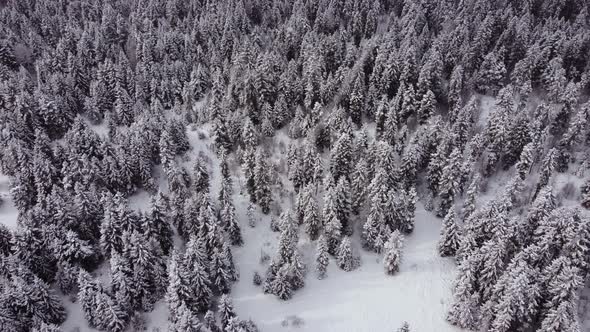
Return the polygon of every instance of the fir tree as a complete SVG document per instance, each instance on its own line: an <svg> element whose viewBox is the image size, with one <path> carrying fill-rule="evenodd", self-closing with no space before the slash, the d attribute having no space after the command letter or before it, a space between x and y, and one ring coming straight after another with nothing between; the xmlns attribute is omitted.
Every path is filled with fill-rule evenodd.
<svg viewBox="0 0 590 332"><path fill-rule="evenodd" d="M272 288L272 292L278 296L282 300L287 300L291 298L293 293L293 286L290 281L289 274L290 270L289 264L284 264L277 272L276 276L273 281L271 286Z"/></svg>
<svg viewBox="0 0 590 332"><path fill-rule="evenodd" d="M341 242L337 252L337 262L339 267L345 271L348 272L354 269L355 265L354 260L351 243L349 237L344 237Z"/></svg>
<svg viewBox="0 0 590 332"><path fill-rule="evenodd" d="M208 310L204 317L203 326L212 332L221 332L221 329L218 327L215 315L212 310Z"/></svg>
<svg viewBox="0 0 590 332"><path fill-rule="evenodd" d="M326 239L322 234L317 242L316 255L316 270L318 275L318 279L322 279L326 277L326 272L329 261L328 247Z"/></svg>
<svg viewBox="0 0 590 332"><path fill-rule="evenodd" d="M220 299L218 306L218 312L223 329L226 329L228 324L231 319L236 317L236 313L235 313L231 297L227 294L223 294Z"/></svg>
<svg viewBox="0 0 590 332"><path fill-rule="evenodd" d="M168 267L169 284L167 289L166 298L170 315L171 322L175 324L182 306L186 306L186 302L189 296L190 292L185 278L186 274L178 252L172 251L171 258Z"/></svg>
<svg viewBox="0 0 590 332"><path fill-rule="evenodd" d="M401 327L396 331L400 332L410 332L409 324L406 322L404 322Z"/></svg>
<svg viewBox="0 0 590 332"><path fill-rule="evenodd" d="M303 200L305 202L303 208L303 222L305 229L306 233L312 241L317 239L321 229L321 221L318 209L317 204L313 195L313 189L311 185L305 187L303 193L304 197Z"/></svg>
<svg viewBox="0 0 590 332"><path fill-rule="evenodd" d="M454 209L450 209L445 217L443 221L443 225L441 231L441 235L438 244L438 250L440 255L444 257L447 256L452 256L456 253L459 246L459 236L460 236L458 227L456 223L456 218Z"/></svg>
<svg viewBox="0 0 590 332"><path fill-rule="evenodd" d="M335 254L339 242L342 235L342 224L338 217L337 205L336 200L336 194L334 188L328 188L328 189L325 195L323 216L324 220L324 233L326 237L328 244L328 249L330 253Z"/></svg>
<svg viewBox="0 0 590 332"><path fill-rule="evenodd" d="M264 214L268 214L270 211L270 204L272 200L272 194L270 186L269 166L267 165L266 158L260 150L256 156L256 165L254 171L255 194L256 198L256 202L260 205L261 209Z"/></svg>
<svg viewBox="0 0 590 332"><path fill-rule="evenodd" d="M330 156L330 171L333 176L335 181L338 181L342 176L349 177L351 170L350 160L352 151L352 139L347 133L343 133L339 137L331 151Z"/></svg>
<svg viewBox="0 0 590 332"><path fill-rule="evenodd" d="M392 232L388 240L385 244L384 248L385 252L384 261L383 260L386 274L392 275L399 271L401 260L402 250L404 238L398 230Z"/></svg>
<svg viewBox="0 0 590 332"><path fill-rule="evenodd" d="M256 270L253 275L253 284L256 286L260 286L262 283L262 279L260 275Z"/></svg>
<svg viewBox="0 0 590 332"><path fill-rule="evenodd" d="M205 246L202 241L193 235L187 245L184 255L182 267L184 274L180 277L184 279L188 288L189 296L186 300L189 309L199 312L204 312L208 309L211 302L212 295L208 265L209 262Z"/></svg>

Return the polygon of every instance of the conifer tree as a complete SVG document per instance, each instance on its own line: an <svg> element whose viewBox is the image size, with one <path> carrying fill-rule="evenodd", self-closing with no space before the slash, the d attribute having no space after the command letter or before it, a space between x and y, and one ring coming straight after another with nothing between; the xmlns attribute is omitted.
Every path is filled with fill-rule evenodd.
<svg viewBox="0 0 590 332"><path fill-rule="evenodd" d="M368 167L366 159L362 157L356 165L354 171L352 175L351 190L351 209L353 214L358 215L364 206L366 200L368 180L367 181L368 173Z"/></svg>
<svg viewBox="0 0 590 332"><path fill-rule="evenodd" d="M338 249L337 256L337 262L339 267L345 271L348 272L354 269L355 265L354 260L351 243L349 237L344 237L341 242Z"/></svg>
<svg viewBox="0 0 590 332"><path fill-rule="evenodd" d="M590 180L587 180L581 188L581 205L587 209L590 209Z"/></svg>
<svg viewBox="0 0 590 332"><path fill-rule="evenodd" d="M335 189L331 187L327 189L325 196L324 203L324 209L323 213L324 223L324 232L328 245L328 249L330 253L335 254L337 247L342 235L342 224L338 217L336 197Z"/></svg>
<svg viewBox="0 0 590 332"><path fill-rule="evenodd" d="M351 205L350 190L350 186L349 182L345 177L341 177L337 184L335 189L336 193L336 209L339 220L342 226L342 233L348 236L352 235L353 229L352 220L350 219Z"/></svg>
<svg viewBox="0 0 590 332"><path fill-rule="evenodd" d="M398 332L410 332L409 324L406 322L404 322L400 328L399 327Z"/></svg>
<svg viewBox="0 0 590 332"><path fill-rule="evenodd" d="M167 210L168 203L163 193L160 192L150 199L150 207L146 216L143 220L144 222L142 226L143 231L147 238L156 240L159 243L164 255L168 255L168 254L173 246L173 232L168 219Z"/></svg>
<svg viewBox="0 0 590 332"><path fill-rule="evenodd" d="M202 241L195 236L192 236L189 241L183 258L182 267L185 274L180 277L185 279L189 296L186 300L187 307L197 312L204 312L208 309L211 302L212 295L208 265L209 262L205 246Z"/></svg>
<svg viewBox="0 0 590 332"><path fill-rule="evenodd" d="M254 171L255 194L256 198L256 202L260 205L261 209L264 214L268 214L270 211L270 204L272 200L272 194L270 186L270 182L269 167L266 161L266 158L263 153L259 151L256 156L256 165Z"/></svg>
<svg viewBox="0 0 590 332"><path fill-rule="evenodd" d="M179 307L179 311L174 313L173 323L169 326L168 330L171 332L198 332L202 330L201 325L197 316L184 304Z"/></svg>
<svg viewBox="0 0 590 332"><path fill-rule="evenodd" d="M254 204L251 203L248 205L247 212L248 223L251 228L255 227L257 223L257 219L255 215L255 208Z"/></svg>
<svg viewBox="0 0 590 332"><path fill-rule="evenodd" d="M388 240L385 244L384 249L385 253L384 260L384 266L386 274L392 275L399 271L399 269L401 262L401 258L404 238L398 230L392 232Z"/></svg>
<svg viewBox="0 0 590 332"><path fill-rule="evenodd" d="M459 236L460 236L458 227L456 223L456 218L454 209L450 209L445 217L443 221L443 225L441 231L441 235L438 244L438 250L440 255L444 257L447 256L452 256L456 253L459 246Z"/></svg>
<svg viewBox="0 0 590 332"><path fill-rule="evenodd" d="M418 120L420 124L425 124L432 115L434 113L436 100L433 91L428 90L422 97L418 111Z"/></svg>
<svg viewBox="0 0 590 332"><path fill-rule="evenodd" d="M212 332L221 332L221 329L218 327L215 315L212 310L208 310L204 317L203 324L205 328Z"/></svg>
<svg viewBox="0 0 590 332"><path fill-rule="evenodd" d="M304 189L303 193L304 197L303 201L305 202L303 208L303 222L305 229L306 233L312 241L317 239L321 229L321 221L318 209L317 204L313 195L313 189L311 185L307 185Z"/></svg>
<svg viewBox="0 0 590 332"><path fill-rule="evenodd" d="M527 175L530 171L534 160L534 143L528 143L523 149L521 153L519 161L516 165L516 168L520 178L524 180Z"/></svg>
<svg viewBox="0 0 590 332"><path fill-rule="evenodd" d="M438 216L445 216L447 212L452 205L455 197L460 192L459 184L461 168L461 154L458 149L454 149L449 158L447 165L443 168L440 186L440 193L441 201L437 213Z"/></svg>
<svg viewBox="0 0 590 332"><path fill-rule="evenodd" d="M228 263L221 249L217 248L213 248L213 251L209 268L211 284L217 293L226 294L229 292L232 278L231 271L228 270Z"/></svg>
<svg viewBox="0 0 590 332"><path fill-rule="evenodd" d="M352 140L350 136L346 133L342 133L334 145L334 146L330 152L330 171L335 181L339 181L340 177L344 176L348 178L350 174L351 168L350 162L351 158L352 148Z"/></svg>
<svg viewBox="0 0 590 332"><path fill-rule="evenodd" d="M193 167L193 185L194 189L198 192L209 192L209 175L203 158L200 154Z"/></svg>
<svg viewBox="0 0 590 332"><path fill-rule="evenodd" d="M227 294L223 294L220 299L218 306L218 312L223 329L226 329L228 324L231 319L236 317L236 313L235 313L231 297Z"/></svg>
<svg viewBox="0 0 590 332"><path fill-rule="evenodd" d="M190 291L185 279L186 274L178 252L172 251L171 258L168 267L169 284L167 289L166 298L170 315L171 322L174 324L179 317L181 310L181 306L186 306L186 302L189 296Z"/></svg>
<svg viewBox="0 0 590 332"><path fill-rule="evenodd" d="M277 272L276 276L273 281L271 286L272 288L272 292L278 296L282 300L287 300L291 298L293 293L293 286L290 281L289 275L290 271L289 272L290 267L289 264L284 264Z"/></svg>
<svg viewBox="0 0 590 332"><path fill-rule="evenodd" d="M318 279L322 279L326 277L326 272L329 261L328 247L326 238L322 234L317 242L316 253L316 270L318 275Z"/></svg>

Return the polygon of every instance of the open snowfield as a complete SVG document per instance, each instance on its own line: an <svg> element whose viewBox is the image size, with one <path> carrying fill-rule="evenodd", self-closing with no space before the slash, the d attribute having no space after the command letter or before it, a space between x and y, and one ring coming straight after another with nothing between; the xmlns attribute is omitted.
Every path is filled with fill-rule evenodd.
<svg viewBox="0 0 590 332"><path fill-rule="evenodd" d="M239 283L234 286L232 294L237 312L243 319L252 318L263 331L295 330L300 331L394 331L406 320L413 331L421 332L438 331L461 331L444 321L445 314L452 298L451 286L455 268L453 260L438 257L435 249L441 222L419 205L416 214L416 227L414 233L407 237L402 266L400 272L394 276L385 276L380 256L355 248L361 254L362 266L355 271L345 272L339 269L332 260L329 266L327 279L317 281L313 267L314 247L302 239L299 243L307 261L308 271L305 287L295 293L290 301L282 301L271 295L264 294L260 288L252 284L252 273L257 270L262 274L266 267L252 257L260 257L260 247L273 256L277 234L269 231L261 232L260 228L268 228L267 219L263 220L255 229L244 227L245 247L234 250L234 257L241 276ZM298 317L303 321L299 327L292 326L293 317ZM288 326L282 326L286 320Z"/></svg>
<svg viewBox="0 0 590 332"><path fill-rule="evenodd" d="M10 197L9 188L9 178L6 176L0 173L0 201L1 199L0 208L0 223L4 224L10 229L16 229L17 225L17 220L18 212L12 201Z"/></svg>

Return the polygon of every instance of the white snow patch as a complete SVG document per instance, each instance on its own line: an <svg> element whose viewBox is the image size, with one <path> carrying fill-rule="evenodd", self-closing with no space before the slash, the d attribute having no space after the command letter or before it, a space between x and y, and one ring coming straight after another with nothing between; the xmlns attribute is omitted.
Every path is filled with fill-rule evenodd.
<svg viewBox="0 0 590 332"><path fill-rule="evenodd" d="M9 192L10 191L9 180L8 176L0 174L0 223L5 225L10 229L16 230L17 224L18 211L15 207Z"/></svg>
<svg viewBox="0 0 590 332"><path fill-rule="evenodd" d="M234 248L234 256L241 280L232 288L232 295L237 313L243 319L252 318L262 331L275 331L295 329L303 331L395 331L405 320L409 323L412 331L422 332L441 331L461 331L445 322L445 315L452 299L451 284L455 276L455 265L452 259L443 259L438 256L436 247L441 221L419 206L416 215L416 228L412 235L407 236L401 270L394 276L385 276L381 256L360 249L357 242L356 252L361 254L362 266L355 271L345 272L336 267L334 259L330 262L327 279L317 281L314 266L315 244L309 243L303 235L299 245L308 267L305 287L294 294L293 299L282 301L272 295L264 294L260 287L252 285L253 272L257 271L263 276L267 266L259 263L260 253L262 249L272 256L275 252L277 234L270 231L267 217L255 228L243 227L245 242L244 248ZM298 327L286 327L282 324L291 317L298 317L304 322ZM244 210L242 205L238 210Z"/></svg>

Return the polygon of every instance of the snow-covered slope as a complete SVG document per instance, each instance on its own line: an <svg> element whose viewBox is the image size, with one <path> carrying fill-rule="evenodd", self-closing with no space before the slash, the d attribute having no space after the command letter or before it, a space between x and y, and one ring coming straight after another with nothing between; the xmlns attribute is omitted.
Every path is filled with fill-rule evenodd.
<svg viewBox="0 0 590 332"><path fill-rule="evenodd" d="M400 272L394 276L385 276L380 256L360 249L357 244L356 250L361 253L362 265L355 271L343 272L331 260L326 280L317 280L313 268L313 246L301 239L300 246L305 254L308 267L306 286L295 294L290 301L282 301L274 296L264 294L260 288L252 284L253 271L264 272L266 265L261 265L258 260L261 249L273 255L277 235L268 229L268 217L255 228L244 228L245 246L234 251L234 256L241 275L240 282L233 287L232 294L237 312L243 318L252 318L263 331L281 331L285 322L292 328L293 317L298 317L303 321L297 330L303 331L391 331L396 329L406 320L413 331L421 332L440 331L460 331L445 321L444 317L451 300L451 286L455 268L453 260L440 258L435 250L441 222L419 204L416 213L416 227L414 233L406 238L403 260Z"/></svg>
<svg viewBox="0 0 590 332"><path fill-rule="evenodd" d="M13 203L9 193L9 179L7 176L0 174L0 201L1 199L0 208L0 222L6 226L11 229L16 229L17 225L17 220L18 212L16 208Z"/></svg>

